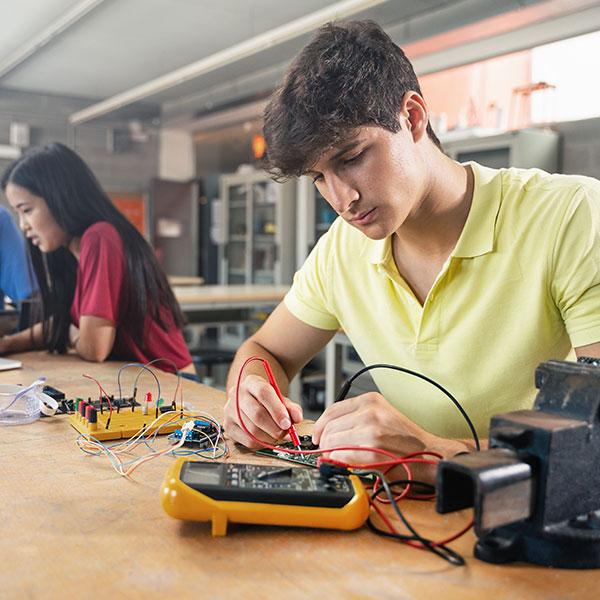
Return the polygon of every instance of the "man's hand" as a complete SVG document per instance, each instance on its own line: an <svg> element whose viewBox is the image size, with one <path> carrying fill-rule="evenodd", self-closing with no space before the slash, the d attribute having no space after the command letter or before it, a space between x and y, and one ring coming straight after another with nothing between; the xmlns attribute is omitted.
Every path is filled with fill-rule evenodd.
<svg viewBox="0 0 600 600"><path fill-rule="evenodd" d="M240 410L244 424L255 437L267 443L273 444L285 437L291 424L290 416L295 424L303 419L301 407L284 397L285 407L269 382L259 375L249 375L243 379L240 386L239 397ZM229 390L227 401L224 408L224 428L229 438L250 448L261 447L243 429L240 424L236 406L236 387L232 386Z"/></svg>
<svg viewBox="0 0 600 600"><path fill-rule="evenodd" d="M400 457L413 452L434 451L446 457L467 450L467 445L459 440L443 439L427 432L406 417L380 394L375 392L369 392L329 406L317 421L313 431L313 442L323 449L347 446L371 447L386 450ZM390 460L385 454L353 450L340 450L328 453L328 457L351 464L363 464ZM415 478L433 482L435 476L435 467L417 468L410 466ZM402 477L402 472L395 472Z"/></svg>
<svg viewBox="0 0 600 600"><path fill-rule="evenodd" d="M316 422L313 433L313 442L324 449L345 446L355 446L380 448L401 456L408 453L427 450L429 439L435 437L428 433L404 416L399 410L395 408L378 392L370 392L330 405ZM331 458L350 463L361 464L386 460L385 455L351 450L331 452Z"/></svg>
<svg viewBox="0 0 600 600"><path fill-rule="evenodd" d="M262 441L272 443L284 438L290 426L290 416L294 424L302 420L302 408L284 397L285 407L267 380L263 365L256 361L248 361L252 357L264 359L268 362L282 393L287 393L289 383L308 361L322 349L333 336L335 332L309 326L295 317L282 301L270 315L260 329L241 345L237 352L229 373L227 384L229 392L225 410L224 427L227 435L235 441L253 448L259 446L241 427L237 413L235 397L237 381L240 371L244 369L244 377L240 386L240 408L243 420L250 432Z"/></svg>

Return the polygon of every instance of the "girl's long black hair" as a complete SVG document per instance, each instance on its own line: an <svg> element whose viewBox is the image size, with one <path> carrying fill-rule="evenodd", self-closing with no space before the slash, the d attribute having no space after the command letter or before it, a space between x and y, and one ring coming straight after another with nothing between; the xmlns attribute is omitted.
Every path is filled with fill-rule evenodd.
<svg viewBox="0 0 600 600"><path fill-rule="evenodd" d="M88 227L97 222L107 222L114 226L121 238L126 261L128 284L127 304L122 319L134 341L140 348L144 348L144 323L148 314L165 332L168 326L161 317L160 308L165 307L172 313L175 325L180 328L184 325L184 317L152 248L138 231L111 202L87 164L72 150L59 142L32 149L8 166L1 178L0 185L4 192L9 182L15 184L44 199L53 217L69 238L81 237ZM43 312L43 342L52 351L65 352L68 342L71 306L76 286L77 260L66 246L44 254L28 240L28 245L42 298Z"/></svg>

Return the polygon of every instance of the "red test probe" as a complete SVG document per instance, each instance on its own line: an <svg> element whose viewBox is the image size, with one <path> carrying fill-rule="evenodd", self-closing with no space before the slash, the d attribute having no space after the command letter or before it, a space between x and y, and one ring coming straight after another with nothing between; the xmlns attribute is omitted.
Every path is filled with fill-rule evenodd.
<svg viewBox="0 0 600 600"><path fill-rule="evenodd" d="M267 360L262 361L270 383L282 403L287 410L287 406L286 406L282 396L269 364ZM290 415L288 410L288 415L290 419L291 424L287 432L288 433L293 444L301 453L301 446L299 437L296 428ZM304 458L302 454L300 455Z"/></svg>

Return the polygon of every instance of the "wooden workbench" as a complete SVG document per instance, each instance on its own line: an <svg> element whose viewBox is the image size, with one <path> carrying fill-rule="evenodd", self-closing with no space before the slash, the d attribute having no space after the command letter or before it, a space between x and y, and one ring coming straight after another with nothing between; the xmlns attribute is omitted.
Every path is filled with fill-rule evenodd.
<svg viewBox="0 0 600 600"><path fill-rule="evenodd" d="M289 285L270 285L250 284L246 285L185 285L173 286L173 292L182 310L191 324L216 324L239 323L251 321L258 310L264 310L268 312L279 304L289 289Z"/></svg>
<svg viewBox="0 0 600 600"><path fill-rule="evenodd" d="M173 285L174 294L184 312L201 311L226 310L240 308L248 309L263 306L275 306L281 301L289 289L290 285L266 284L250 284L246 285Z"/></svg>
<svg viewBox="0 0 600 600"><path fill-rule="evenodd" d="M187 286L191 285L196 286L202 285L204 283L204 279L202 277L192 276L183 276L171 275L167 277L171 286Z"/></svg>
<svg viewBox="0 0 600 600"><path fill-rule="evenodd" d="M44 418L25 426L0 427L0 599L77 598L136 598L279 599L438 598L463 600L489 598L532 599L599 598L600 571L565 571L525 565L492 566L472 558L474 535L469 533L450 545L467 559L466 567L454 567L432 555L374 535L366 527L356 532L232 525L226 537L212 538L209 524L180 522L165 515L159 501L159 486L172 457L164 456L139 468L130 480L118 476L105 458L86 455L75 446L76 433L65 416ZM73 356L53 357L41 351L14 356L23 362L23 369L0 373L0 383L30 383L40 376L69 396L97 396L97 386L80 375L84 372L99 379L109 393L116 392L116 375L121 363L88 364ZM432 502L403 502L402 507L417 530L426 535L438 538L461 528L470 518L469 510L444 516L436 515ZM222 419L223 393L186 380L183 384L185 401ZM175 391L175 376L158 374L166 399ZM232 459L247 462L268 460L235 448ZM124 394L129 395L136 368L123 371ZM146 373L139 379L139 393L155 389Z"/></svg>

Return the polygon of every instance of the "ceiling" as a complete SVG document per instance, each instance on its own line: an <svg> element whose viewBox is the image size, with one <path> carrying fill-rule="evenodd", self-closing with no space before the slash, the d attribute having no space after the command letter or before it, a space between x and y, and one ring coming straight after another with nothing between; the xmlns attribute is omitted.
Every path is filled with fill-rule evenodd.
<svg viewBox="0 0 600 600"><path fill-rule="evenodd" d="M296 52L307 42L314 27L338 14L355 19L371 18L380 23L413 60L418 75L600 28L600 1L582 0L347 0L332 2L324 0L109 0L1 0L0 17L4 29L0 41L0 95L4 89L86 98L90 108L70 115L72 125L107 116L132 115L138 106L141 116L152 106L163 124L201 131L209 123L233 121L235 115L256 113Z"/></svg>

